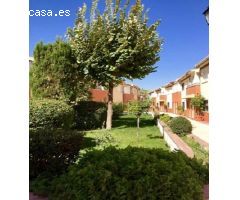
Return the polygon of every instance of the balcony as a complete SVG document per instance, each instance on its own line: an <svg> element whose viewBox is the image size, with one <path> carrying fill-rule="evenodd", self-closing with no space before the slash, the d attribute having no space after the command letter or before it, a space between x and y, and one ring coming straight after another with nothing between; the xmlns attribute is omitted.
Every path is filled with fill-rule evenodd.
<svg viewBox="0 0 240 200"><path fill-rule="evenodd" d="M191 84L193 85L189 85L186 89L186 96L193 96L200 95L200 84Z"/></svg>

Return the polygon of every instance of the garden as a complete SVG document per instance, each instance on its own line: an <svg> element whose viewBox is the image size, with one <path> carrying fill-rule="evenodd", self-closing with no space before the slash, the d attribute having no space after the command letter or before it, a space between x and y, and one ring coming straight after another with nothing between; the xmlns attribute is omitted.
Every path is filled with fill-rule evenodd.
<svg viewBox="0 0 240 200"><path fill-rule="evenodd" d="M121 104L114 104L114 95L113 88L125 80L141 79L156 70L155 63L160 59L159 54L163 42L157 33L159 20L149 26L147 14L140 0L137 0L131 7L127 0L123 6L119 1L106 1L105 9L102 14L98 9L97 0L93 0L91 9L89 14L85 4L79 9L74 27L67 30L67 40L58 39L53 43L44 44L41 42L36 45L34 52L34 62L30 71L30 88L31 92L30 107L29 139L30 191L41 196L46 196L50 200L94 200L113 199L146 200L151 199L170 200L203 200L203 187L208 181L208 165L204 165L196 158L190 159L182 151L170 152L156 125L156 119L147 114L149 107L149 99L128 102L128 106ZM99 86L108 89L108 98L106 102L96 102L91 100L90 90ZM178 132L185 128L191 129L190 124L177 121L172 126L173 118L168 125Z"/></svg>
<svg viewBox="0 0 240 200"><path fill-rule="evenodd" d="M121 112L118 106L112 106L119 109L113 110L114 114L113 127L110 131L102 128L106 114L106 105L101 103L86 101L77 106L70 106L65 103L58 100L32 100L30 104L30 191L42 196L46 196L50 199L164 199L202 199L202 189L204 184L208 182L208 167L202 164L196 159L191 159L181 152L170 152L159 132L154 119L149 115L143 113L140 117L139 128L137 128L137 116L133 114L123 114L123 109ZM82 117L81 124L78 119ZM96 124L92 123L94 120Z"/></svg>

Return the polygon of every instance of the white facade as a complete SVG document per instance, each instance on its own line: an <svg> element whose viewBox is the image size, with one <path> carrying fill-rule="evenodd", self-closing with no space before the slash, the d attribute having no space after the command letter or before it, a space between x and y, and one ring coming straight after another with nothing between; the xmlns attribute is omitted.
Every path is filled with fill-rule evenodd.
<svg viewBox="0 0 240 200"><path fill-rule="evenodd" d="M167 87L169 88L165 88L167 100L167 104L169 109L172 109L172 87Z"/></svg>
<svg viewBox="0 0 240 200"><path fill-rule="evenodd" d="M209 66L207 66L201 69L200 70L200 83L201 95L207 100L208 100L209 94L208 88L209 88L208 82Z"/></svg>

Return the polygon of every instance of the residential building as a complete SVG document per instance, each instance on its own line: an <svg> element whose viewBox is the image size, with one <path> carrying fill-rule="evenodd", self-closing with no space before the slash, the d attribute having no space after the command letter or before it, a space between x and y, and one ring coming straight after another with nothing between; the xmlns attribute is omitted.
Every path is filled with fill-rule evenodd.
<svg viewBox="0 0 240 200"><path fill-rule="evenodd" d="M187 117L200 121L204 121L209 122L208 103L208 85L209 63L209 57L206 57L201 61L192 69L187 72L182 76L176 80L170 82L164 86L149 93L149 96L152 100L152 107L153 105L152 111L167 112L184 115ZM196 112L196 110L191 104L191 99L197 96L203 96L205 100L205 109L200 114Z"/></svg>
<svg viewBox="0 0 240 200"><path fill-rule="evenodd" d="M113 102L116 103L121 103L126 104L130 101L135 100L139 100L140 96L140 88L137 86L132 84L128 84L124 82L121 83L113 88ZM103 88L98 88L100 87L93 89L91 89L91 100L101 102L107 102L108 100L108 91Z"/></svg>

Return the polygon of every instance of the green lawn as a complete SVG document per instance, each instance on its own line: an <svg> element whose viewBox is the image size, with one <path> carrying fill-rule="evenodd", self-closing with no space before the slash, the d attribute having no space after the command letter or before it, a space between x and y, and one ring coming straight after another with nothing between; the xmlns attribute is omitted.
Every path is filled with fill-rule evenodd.
<svg viewBox="0 0 240 200"><path fill-rule="evenodd" d="M155 125L154 121L150 115L143 115L140 120L139 139L137 136L136 117L132 115L124 115L118 119L113 121L113 127L111 131L103 130L95 130L86 132L85 138L91 139L97 141L97 148L102 148L111 145L117 146L119 148L125 148L128 146L140 147L151 148L161 148L166 150L170 149L166 145L165 141L161 137L158 127Z"/></svg>
<svg viewBox="0 0 240 200"><path fill-rule="evenodd" d="M208 151L205 150L200 146L201 145L192 139L186 136L183 136L182 138L192 149L196 158L199 159L203 160L204 163L209 163L209 155Z"/></svg>

